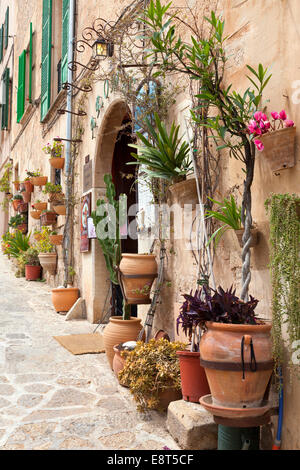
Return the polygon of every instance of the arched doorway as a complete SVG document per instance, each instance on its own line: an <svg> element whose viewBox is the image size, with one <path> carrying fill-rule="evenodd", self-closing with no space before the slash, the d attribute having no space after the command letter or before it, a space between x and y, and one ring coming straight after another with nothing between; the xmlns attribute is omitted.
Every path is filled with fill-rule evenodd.
<svg viewBox="0 0 300 470"><path fill-rule="evenodd" d="M116 189L117 197L122 193L126 193L128 200L128 207L136 202L137 193L135 189L134 178L128 177L129 173L135 175L135 165L129 166L125 164L129 161L134 161L134 158L130 155L134 150L127 145L132 141L131 136L130 115L130 111L124 100L115 100L108 108L103 118L99 131L97 139L93 176L93 187L92 208L95 209L97 199L105 197L105 186L103 177L107 172L112 174ZM107 307L111 300L107 298L110 287L110 283L103 255L101 249L97 240L92 240L92 309L88 306L88 318L93 318L94 323L101 321L106 315ZM122 241L122 252L138 252L138 239L127 238ZM136 309L133 309L132 313L136 314Z"/></svg>

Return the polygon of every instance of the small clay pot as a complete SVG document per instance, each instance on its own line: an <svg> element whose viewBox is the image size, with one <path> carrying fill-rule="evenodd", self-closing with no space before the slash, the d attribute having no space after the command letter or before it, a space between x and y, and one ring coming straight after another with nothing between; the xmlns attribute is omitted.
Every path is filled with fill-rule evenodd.
<svg viewBox="0 0 300 470"><path fill-rule="evenodd" d="M34 208L39 211L42 211L47 209L47 203L45 202L37 202L33 204Z"/></svg>
<svg viewBox="0 0 300 470"><path fill-rule="evenodd" d="M40 279L41 273L41 266L39 265L32 265L34 266L29 265L25 265L25 276L26 280L33 281Z"/></svg>
<svg viewBox="0 0 300 470"><path fill-rule="evenodd" d="M18 210L20 213L24 213L28 212L28 203L22 202L19 205Z"/></svg>
<svg viewBox="0 0 300 470"><path fill-rule="evenodd" d="M54 212L45 212L47 213L42 213L40 216L41 224L42 226L46 226L55 224L57 219L57 214Z"/></svg>
<svg viewBox="0 0 300 470"><path fill-rule="evenodd" d="M25 191L24 191L20 194L22 194L23 201L26 203L29 203L31 199L31 194L33 193Z"/></svg>
<svg viewBox="0 0 300 470"><path fill-rule="evenodd" d="M31 177L30 182L35 186L43 186L47 183L48 179L48 177L46 176L37 176L35 177Z"/></svg>
<svg viewBox="0 0 300 470"><path fill-rule="evenodd" d="M33 210L35 211L31 211L30 214L31 217L37 220L40 219L41 211L39 210Z"/></svg>
<svg viewBox="0 0 300 470"><path fill-rule="evenodd" d="M30 192L30 193L34 191L34 187L30 180L27 180L23 182L25 189L26 192Z"/></svg>
<svg viewBox="0 0 300 470"><path fill-rule="evenodd" d="M204 396L210 393L210 391L205 372L204 368L200 364L200 352L180 351L175 352L179 357L182 391L183 399L190 402L199 403L199 399Z"/></svg>
<svg viewBox="0 0 300 470"><path fill-rule="evenodd" d="M70 287L68 288L58 288L52 289L52 302L54 307L57 312L68 312L77 300L79 297L79 289Z"/></svg>
<svg viewBox="0 0 300 470"><path fill-rule="evenodd" d="M258 230L256 229L252 229L250 230L251 236L251 240L250 247L253 247L257 245L258 241ZM243 248L243 243L242 238L244 233L244 229L240 229L242 230L235 230L235 233L237 237L240 247Z"/></svg>
<svg viewBox="0 0 300 470"><path fill-rule="evenodd" d="M64 236L60 234L58 235L50 235L49 238L50 243L52 243L54 245L62 245L63 237Z"/></svg>
<svg viewBox="0 0 300 470"><path fill-rule="evenodd" d="M49 159L50 164L53 168L58 169L63 169L64 167L65 162L65 158L61 157L53 157Z"/></svg>
<svg viewBox="0 0 300 470"><path fill-rule="evenodd" d="M113 348L115 355L114 353L113 364L113 370L117 378L119 373L123 368L125 364L126 358L121 356L122 349L121 351L120 346L121 345L114 345Z"/></svg>
<svg viewBox="0 0 300 470"><path fill-rule="evenodd" d="M57 201L63 201L65 197L65 196L63 193L59 193L55 192L53 193L49 193L48 200L51 203L53 203Z"/></svg>
<svg viewBox="0 0 300 470"><path fill-rule="evenodd" d="M66 215L66 206L62 204L60 205L53 205L53 208L55 212L59 215Z"/></svg>
<svg viewBox="0 0 300 470"><path fill-rule="evenodd" d="M13 207L15 211L18 211L19 205L21 204L22 200L20 199L14 199L12 202Z"/></svg>

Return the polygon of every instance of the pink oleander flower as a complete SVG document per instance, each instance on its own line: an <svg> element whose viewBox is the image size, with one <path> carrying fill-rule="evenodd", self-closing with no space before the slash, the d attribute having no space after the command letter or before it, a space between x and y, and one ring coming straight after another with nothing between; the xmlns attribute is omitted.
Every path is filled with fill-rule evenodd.
<svg viewBox="0 0 300 470"><path fill-rule="evenodd" d="M262 118L262 112L258 111L254 114L254 118L257 119L255 120L259 122Z"/></svg>
<svg viewBox="0 0 300 470"><path fill-rule="evenodd" d="M280 119L285 121L287 118L286 112L283 110L279 113L279 117Z"/></svg>
<svg viewBox="0 0 300 470"><path fill-rule="evenodd" d="M286 128L287 127L293 127L294 125L294 121L290 120L285 120L284 124Z"/></svg>
<svg viewBox="0 0 300 470"><path fill-rule="evenodd" d="M274 120L276 120L280 119L279 114L278 112L271 112L271 116L272 116Z"/></svg>
<svg viewBox="0 0 300 470"><path fill-rule="evenodd" d="M263 143L259 140L255 140L254 142L256 146L259 151L263 151L264 149L264 147Z"/></svg>

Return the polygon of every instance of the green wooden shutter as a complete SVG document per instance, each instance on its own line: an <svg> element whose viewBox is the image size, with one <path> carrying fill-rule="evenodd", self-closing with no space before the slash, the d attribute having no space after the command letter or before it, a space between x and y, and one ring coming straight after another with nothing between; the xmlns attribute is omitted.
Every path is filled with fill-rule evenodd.
<svg viewBox="0 0 300 470"><path fill-rule="evenodd" d="M69 33L69 5L70 1L68 0L63 0L62 7L62 48L61 71L61 83L63 83L67 82L68 72L68 47L69 37L68 39Z"/></svg>
<svg viewBox="0 0 300 470"><path fill-rule="evenodd" d="M3 24L0 29L0 62L2 62L3 56L3 28L4 30Z"/></svg>
<svg viewBox="0 0 300 470"><path fill-rule="evenodd" d="M5 20L4 35L4 46L6 50L8 46L9 26L9 8L8 6L6 12L5 16Z"/></svg>
<svg viewBox="0 0 300 470"><path fill-rule="evenodd" d="M9 104L9 88L10 80L9 82L10 69L6 68L3 74L2 79L2 107L1 128L3 129L7 129L8 127Z"/></svg>
<svg viewBox="0 0 300 470"><path fill-rule="evenodd" d="M47 112L50 107L51 95L51 57L52 35L52 0L43 0L43 8L42 31L42 59L41 82L41 120L43 120Z"/></svg>
<svg viewBox="0 0 300 470"><path fill-rule="evenodd" d="M21 122L20 121L24 113L25 105L25 89L26 67L26 50L24 50L19 57L18 81L17 102L17 122Z"/></svg>
<svg viewBox="0 0 300 470"><path fill-rule="evenodd" d="M32 69L33 51L33 38L32 23L30 23L30 35L29 54L29 92L28 90L29 97L29 101L31 104L32 100Z"/></svg>

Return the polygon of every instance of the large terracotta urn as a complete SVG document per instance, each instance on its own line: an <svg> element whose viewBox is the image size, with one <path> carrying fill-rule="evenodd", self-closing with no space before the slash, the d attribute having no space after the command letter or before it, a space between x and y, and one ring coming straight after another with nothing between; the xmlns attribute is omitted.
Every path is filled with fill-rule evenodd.
<svg viewBox="0 0 300 470"><path fill-rule="evenodd" d="M123 253L119 268L121 273L121 277L125 298L127 304L146 304L151 303L150 296L150 291L155 278L157 277L157 273L158 267L155 259L155 255L149 254L133 254Z"/></svg>
<svg viewBox="0 0 300 470"><path fill-rule="evenodd" d="M231 408L253 408L261 406L267 386L273 370L271 328L270 324L253 325L237 324L228 324L212 322L206 322L207 329L200 340L200 364L204 367L211 392L213 405Z"/></svg>
<svg viewBox="0 0 300 470"><path fill-rule="evenodd" d="M78 300L79 296L79 289L70 287L68 288L56 288L52 289L52 302L54 307L57 312L68 312L77 300Z"/></svg>
<svg viewBox="0 0 300 470"><path fill-rule="evenodd" d="M111 316L108 325L104 328L103 336L105 352L111 368L113 369L113 361L115 353L114 346L128 341L136 341L141 330L142 329L141 320L140 318L131 317L130 320L125 320L120 316Z"/></svg>

